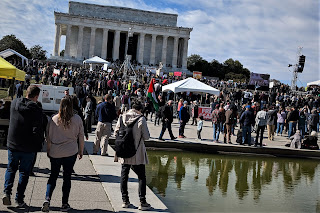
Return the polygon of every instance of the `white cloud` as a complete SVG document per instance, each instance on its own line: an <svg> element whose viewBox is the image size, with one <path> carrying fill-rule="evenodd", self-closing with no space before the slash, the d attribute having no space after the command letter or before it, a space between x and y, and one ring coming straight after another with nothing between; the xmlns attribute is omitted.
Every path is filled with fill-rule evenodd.
<svg viewBox="0 0 320 213"><path fill-rule="evenodd" d="M237 59L246 67L254 72L265 73L270 73L272 78L287 80L291 74L288 70L287 64L296 62L296 51L298 46L303 46L303 53L306 57L305 71L299 77L303 83L320 78L319 65L319 0L313 0L296 1L286 0L281 1L275 0L258 1L254 0L217 0L213 1L203 0L168 0L164 2L136 0L78 0L81 2L128 7L146 10L173 13L179 13L178 26L193 27L189 47L189 54L199 54L207 60L217 59L221 62L229 58ZM7 15L2 17L0 28L0 37L9 34L14 34L19 38L29 47L38 44L42 45L48 52L52 53L55 29L53 11L68 12L68 0L0 0L0 7Z"/></svg>

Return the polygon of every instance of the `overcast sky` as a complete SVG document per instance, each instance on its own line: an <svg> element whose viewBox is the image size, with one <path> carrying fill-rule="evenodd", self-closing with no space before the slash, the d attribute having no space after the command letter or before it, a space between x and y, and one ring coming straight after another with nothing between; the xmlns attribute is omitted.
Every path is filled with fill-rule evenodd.
<svg viewBox="0 0 320 213"><path fill-rule="evenodd" d="M289 84L293 75L287 65L296 63L298 46L303 46L302 54L306 55L306 64L303 73L298 76L298 86L305 86L307 82L320 79L319 59L319 0L218 0L94 0L77 0L83 2L125 7L178 14L178 26L189 27L193 28L189 42L189 48L188 55L198 54L210 62L213 58L222 63L229 58L239 61L252 72L263 73L269 73L271 77ZM14 34L25 43L28 48L39 43L51 55L53 48L55 31L53 11L68 12L68 1L64 0L0 0L0 6L2 13L0 25L0 37L10 34Z"/></svg>

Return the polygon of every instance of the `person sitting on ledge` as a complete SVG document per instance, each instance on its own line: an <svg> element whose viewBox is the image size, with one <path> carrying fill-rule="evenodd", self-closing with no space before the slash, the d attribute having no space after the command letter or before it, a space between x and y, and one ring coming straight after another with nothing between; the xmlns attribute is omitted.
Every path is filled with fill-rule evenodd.
<svg viewBox="0 0 320 213"><path fill-rule="evenodd" d="M319 150L319 147L317 143L318 136L316 131L312 131L309 137L308 135L305 140L303 142L301 148L304 149Z"/></svg>

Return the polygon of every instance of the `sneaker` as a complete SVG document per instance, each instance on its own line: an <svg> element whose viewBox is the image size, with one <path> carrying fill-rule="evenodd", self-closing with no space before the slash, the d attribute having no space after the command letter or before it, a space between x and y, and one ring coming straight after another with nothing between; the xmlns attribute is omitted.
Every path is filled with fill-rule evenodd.
<svg viewBox="0 0 320 213"><path fill-rule="evenodd" d="M151 206L149 203L145 202L144 203L140 203L139 207L137 208L142 211L148 210L152 207Z"/></svg>
<svg viewBox="0 0 320 213"><path fill-rule="evenodd" d="M170 139L173 140L174 140L178 137L174 137L172 138Z"/></svg>
<svg viewBox="0 0 320 213"><path fill-rule="evenodd" d="M50 202L47 200L45 200L43 204L43 207L41 209L42 212L49 212L49 210Z"/></svg>
<svg viewBox="0 0 320 213"><path fill-rule="evenodd" d="M70 210L71 208L69 204L63 204L61 208L59 209L63 212L66 212Z"/></svg>
<svg viewBox="0 0 320 213"><path fill-rule="evenodd" d="M26 207L26 203L22 200L22 201L15 200L15 204L16 208L21 208Z"/></svg>
<svg viewBox="0 0 320 213"><path fill-rule="evenodd" d="M126 201L122 203L122 208L129 208L130 204L130 202L128 201Z"/></svg>
<svg viewBox="0 0 320 213"><path fill-rule="evenodd" d="M185 138L183 136L179 135L179 138Z"/></svg>
<svg viewBox="0 0 320 213"><path fill-rule="evenodd" d="M10 196L9 194L4 194L2 198L3 204L4 205L11 205L11 201Z"/></svg>

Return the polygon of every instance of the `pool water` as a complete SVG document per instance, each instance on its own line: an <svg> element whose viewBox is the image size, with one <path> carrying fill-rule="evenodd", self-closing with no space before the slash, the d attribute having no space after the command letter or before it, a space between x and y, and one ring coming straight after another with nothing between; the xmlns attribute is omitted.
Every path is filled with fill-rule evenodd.
<svg viewBox="0 0 320 213"><path fill-rule="evenodd" d="M205 154L188 152L154 151L148 150L149 163L146 167L147 181L147 185L153 190L169 209L170 212L320 212L320 161L316 160L267 157L263 156L221 155Z"/></svg>

